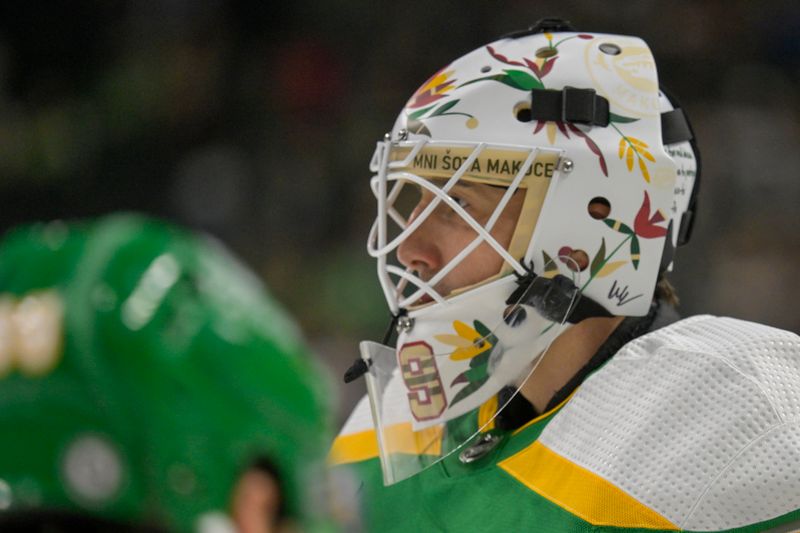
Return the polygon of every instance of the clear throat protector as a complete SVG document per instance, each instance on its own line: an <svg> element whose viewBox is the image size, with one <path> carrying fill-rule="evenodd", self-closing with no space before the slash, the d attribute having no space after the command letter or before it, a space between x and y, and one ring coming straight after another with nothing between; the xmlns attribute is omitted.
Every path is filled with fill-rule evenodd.
<svg viewBox="0 0 800 533"><path fill-rule="evenodd" d="M494 418L506 405L499 405L497 393L507 385L519 389L542 362L552 341L563 332L580 292L580 270L569 257L545 258L541 272L534 273L530 247L539 213L546 208L546 193L557 173L561 150L482 143L443 143L422 139L413 141L379 142L370 167L376 173L370 182L378 203L378 215L369 235L368 252L377 259L379 278L392 314L400 317L395 346L366 341L361 343L361 358L368 364L366 379L386 486L409 478L472 443L494 427ZM442 217L438 225L459 224L465 245L428 273L398 264L395 256L399 247L426 223L433 224L430 217ZM492 256L497 269L485 278L464 287L453 287L447 282L478 262L477 256ZM512 234L497 235L505 212L515 194L521 207ZM471 185L475 194L465 202L453 192ZM425 200L403 200L406 188L417 191ZM556 260L566 264L569 275L560 274ZM483 208L487 197L491 197L492 209Z"/></svg>

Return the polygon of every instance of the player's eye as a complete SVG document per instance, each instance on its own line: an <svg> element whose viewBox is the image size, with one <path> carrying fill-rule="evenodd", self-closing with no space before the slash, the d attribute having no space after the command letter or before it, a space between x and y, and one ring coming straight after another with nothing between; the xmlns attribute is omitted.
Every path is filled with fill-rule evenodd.
<svg viewBox="0 0 800 533"><path fill-rule="evenodd" d="M451 199L455 201L462 209L466 209L470 206L469 202L465 199L459 196L455 195L449 195Z"/></svg>

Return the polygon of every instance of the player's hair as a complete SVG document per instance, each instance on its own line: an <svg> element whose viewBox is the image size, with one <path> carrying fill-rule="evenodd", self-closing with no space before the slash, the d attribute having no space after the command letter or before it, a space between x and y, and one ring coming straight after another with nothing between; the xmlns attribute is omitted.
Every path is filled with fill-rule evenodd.
<svg viewBox="0 0 800 533"><path fill-rule="evenodd" d="M661 275L658 280L656 285L654 297L676 308L680 303L680 302L676 289L664 275Z"/></svg>

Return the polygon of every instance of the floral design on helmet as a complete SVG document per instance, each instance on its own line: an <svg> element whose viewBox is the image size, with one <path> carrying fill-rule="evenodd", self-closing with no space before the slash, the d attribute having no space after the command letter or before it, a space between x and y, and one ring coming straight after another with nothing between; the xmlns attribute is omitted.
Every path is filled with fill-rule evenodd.
<svg viewBox="0 0 800 533"><path fill-rule="evenodd" d="M479 320L473 320L473 327L457 320L452 323L456 334L444 334L436 335L435 338L445 344L456 347L449 357L454 360L470 359L469 369L459 374L451 383L451 387L459 383L464 383L467 385L457 393L451 402L452 405L464 399L480 388L488 379L491 372L490 360L499 357L501 350L497 337Z"/></svg>
<svg viewBox="0 0 800 533"><path fill-rule="evenodd" d="M601 221L612 229L626 236L611 252L607 254L606 239L601 237L601 243L591 262L576 260L579 255L587 255L581 250L574 250L569 246L562 246L559 250L557 256L562 263L572 270L582 270L588 266L590 275L581 288L583 291L595 278L603 278L610 275L626 264L631 263L634 269L638 269L640 258L640 238L649 239L664 237L667 233L667 228L659 224L666 220L660 209L651 214L651 206L649 194L645 191L643 201L636 215L632 226L615 219L606 218ZM630 255L629 259L610 261L626 243L629 243ZM554 264L551 258L546 252L542 252L545 264Z"/></svg>
<svg viewBox="0 0 800 533"><path fill-rule="evenodd" d="M422 123L422 119L428 119L437 117L458 115L467 117L466 127L472 129L478 126L478 120L471 114L451 110L458 104L459 99L449 100L439 104L439 101L448 97L450 92L455 88L456 79L452 77L454 71L445 67L436 73L417 90L406 105L406 110L413 110L408 115L409 129L416 134L431 135L426 126Z"/></svg>

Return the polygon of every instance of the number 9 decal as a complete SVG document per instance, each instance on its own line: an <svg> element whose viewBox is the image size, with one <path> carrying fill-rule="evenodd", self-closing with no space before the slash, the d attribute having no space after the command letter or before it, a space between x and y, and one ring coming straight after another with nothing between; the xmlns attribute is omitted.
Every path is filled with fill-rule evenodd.
<svg viewBox="0 0 800 533"><path fill-rule="evenodd" d="M412 414L417 421L424 421L439 417L447 407L447 400L444 394L442 385L432 348L422 340L403 345L398 354L403 379L408 390L408 398Z"/></svg>

